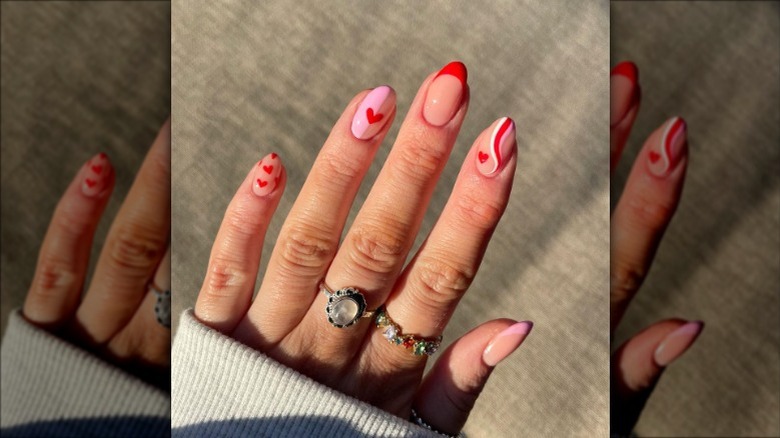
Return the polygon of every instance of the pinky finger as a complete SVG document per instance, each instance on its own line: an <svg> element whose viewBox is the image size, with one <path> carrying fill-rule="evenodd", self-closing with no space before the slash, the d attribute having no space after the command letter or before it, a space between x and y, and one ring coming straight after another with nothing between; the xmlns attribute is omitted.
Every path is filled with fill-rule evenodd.
<svg viewBox="0 0 780 438"><path fill-rule="evenodd" d="M420 419L439 432L455 435L462 429L477 399L495 366L518 348L530 332L534 325L529 321L517 322L507 319L499 319L482 324L457 340L446 350L427 375L420 388L414 402L415 410Z"/></svg>
<svg viewBox="0 0 780 438"><path fill-rule="evenodd" d="M24 303L23 314L29 321L40 326L51 329L55 328L75 313L86 273L94 233L114 185L114 172L107 156L101 153L88 161L79 171L58 203L41 247L32 285Z"/></svg>

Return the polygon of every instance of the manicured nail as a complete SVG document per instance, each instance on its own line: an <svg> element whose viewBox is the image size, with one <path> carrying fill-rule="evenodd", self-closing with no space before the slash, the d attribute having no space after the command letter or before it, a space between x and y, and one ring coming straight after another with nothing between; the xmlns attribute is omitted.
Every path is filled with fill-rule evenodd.
<svg viewBox="0 0 780 438"><path fill-rule="evenodd" d="M496 122L487 143L483 142L478 148L477 155L477 168L484 176L492 176L498 174L510 157L515 149L516 141L516 129L514 121L511 118L503 117Z"/></svg>
<svg viewBox="0 0 780 438"><path fill-rule="evenodd" d="M110 172L110 162L107 155L104 153L100 153L89 160L86 164L87 168L81 186L82 192L85 196L92 197L96 196L104 190L108 179L107 178Z"/></svg>
<svg viewBox="0 0 780 438"><path fill-rule="evenodd" d="M395 106L396 98L395 90L385 84L374 89L366 95L360 104L353 118L351 129L352 133L357 139L364 140L370 139L376 135L386 123L389 115Z"/></svg>
<svg viewBox="0 0 780 438"><path fill-rule="evenodd" d="M440 70L435 78L429 86L423 111L423 115L426 121L434 126L442 126L448 123L455 114L461 105L467 82L467 71L465 65L457 60L448 64Z"/></svg>
<svg viewBox="0 0 780 438"><path fill-rule="evenodd" d="M262 159L256 166L253 177L253 190L254 194L260 197L266 196L275 191L279 184L281 178L282 164L279 156L275 153L271 153Z"/></svg>
<svg viewBox="0 0 780 438"><path fill-rule="evenodd" d="M610 76L610 84L611 88L610 93L611 98L610 113L610 126L614 126L624 119L628 112L637 102L639 98L638 70L635 64L629 61L625 61L616 65L612 70Z"/></svg>
<svg viewBox="0 0 780 438"><path fill-rule="evenodd" d="M691 347L704 328L704 323L700 321L694 321L684 325L667 335L654 352L654 359L657 364L662 367L666 366L677 359Z"/></svg>
<svg viewBox="0 0 780 438"><path fill-rule="evenodd" d="M520 346L533 327L533 323L529 321L522 321L514 324L501 332L493 338L483 352L483 362L489 366L493 367L506 358Z"/></svg>
<svg viewBox="0 0 780 438"><path fill-rule="evenodd" d="M665 124L662 137L660 142L649 149L647 157L650 171L657 176L665 176L675 167L681 157L686 140L687 134L687 126L685 121L679 117L674 117Z"/></svg>

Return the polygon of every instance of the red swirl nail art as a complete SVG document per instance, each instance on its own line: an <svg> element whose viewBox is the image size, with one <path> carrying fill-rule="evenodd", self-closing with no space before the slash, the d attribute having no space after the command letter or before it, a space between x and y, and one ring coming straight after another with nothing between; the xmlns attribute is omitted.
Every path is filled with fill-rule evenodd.
<svg viewBox="0 0 780 438"><path fill-rule="evenodd" d="M480 172L487 176L491 176L497 173L503 166L512 152L515 142L515 125L512 119L507 117L502 117L496 124L491 134L487 145L480 145L477 154L477 167Z"/></svg>
<svg viewBox="0 0 780 438"><path fill-rule="evenodd" d="M648 152L648 160L650 171L657 176L664 176L676 165L679 160L685 140L687 130L685 121L679 117L674 117L666 123L660 143L653 147Z"/></svg>

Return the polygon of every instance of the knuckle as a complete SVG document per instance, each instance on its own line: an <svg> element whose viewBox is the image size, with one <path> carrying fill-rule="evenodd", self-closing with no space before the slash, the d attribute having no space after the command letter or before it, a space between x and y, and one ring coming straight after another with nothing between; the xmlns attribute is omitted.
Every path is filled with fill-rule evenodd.
<svg viewBox="0 0 780 438"><path fill-rule="evenodd" d="M495 226L500 219L503 213L503 205L499 202L480 198L472 193L468 192L460 195L456 198L454 211L457 218L461 221L470 225L483 229L489 229Z"/></svg>
<svg viewBox="0 0 780 438"><path fill-rule="evenodd" d="M644 228L653 229L651 230L663 229L670 220L674 213L676 208L674 204L656 202L638 198L634 198L628 204L628 212L631 220Z"/></svg>
<svg viewBox="0 0 780 438"><path fill-rule="evenodd" d="M411 289L417 293L417 300L425 305L435 309L445 308L454 304L467 290L475 274L474 270L436 258L420 258L415 267L416 273L415 287Z"/></svg>
<svg viewBox="0 0 780 438"><path fill-rule="evenodd" d="M335 186L340 187L346 187L350 185L357 179L363 171L363 169L359 161L346 159L342 156L331 153L327 153L320 157L322 164L322 176L335 182Z"/></svg>
<svg viewBox="0 0 780 438"><path fill-rule="evenodd" d="M622 263L617 263L611 268L610 279L611 298L612 302L622 302L631 299L641 285L645 277L646 273L641 269L635 266Z"/></svg>
<svg viewBox="0 0 780 438"><path fill-rule="evenodd" d="M296 224L289 227L286 231L280 246L280 255L282 268L289 270L291 275L317 275L327 266L336 250L337 242L326 232L311 226L302 224Z"/></svg>
<svg viewBox="0 0 780 438"><path fill-rule="evenodd" d="M62 294L75 287L79 277L72 264L64 261L51 258L44 258L39 263L38 272L35 287L31 291L41 298L61 297Z"/></svg>
<svg viewBox="0 0 780 438"><path fill-rule="evenodd" d="M113 268L134 272L145 273L155 265L160 258L166 242L163 238L156 236L154 232L139 225L128 224L118 228L112 240L108 255L108 261Z"/></svg>
<svg viewBox="0 0 780 438"><path fill-rule="evenodd" d="M399 156L401 162L398 168L406 178L415 181L426 181L433 177L439 172L446 162L448 153L441 148L437 148L418 136L414 136L407 140L400 152Z"/></svg>
<svg viewBox="0 0 780 438"><path fill-rule="evenodd" d="M262 228L267 220L263 215L259 215L249 209L248 205L238 202L224 218L223 225L226 229L228 235L237 237L242 241L258 237L258 229Z"/></svg>
<svg viewBox="0 0 780 438"><path fill-rule="evenodd" d="M227 260L221 257L216 257L211 264L203 290L204 298L208 301L219 301L223 299L228 299L236 297L241 290L249 286L250 276L245 270L238 268L237 263Z"/></svg>
<svg viewBox="0 0 780 438"><path fill-rule="evenodd" d="M363 225L350 234L350 251L347 252L351 262L359 269L376 274L386 274L395 270L400 261L404 259L406 248L405 239L398 233L392 231L391 227L380 227L372 225Z"/></svg>

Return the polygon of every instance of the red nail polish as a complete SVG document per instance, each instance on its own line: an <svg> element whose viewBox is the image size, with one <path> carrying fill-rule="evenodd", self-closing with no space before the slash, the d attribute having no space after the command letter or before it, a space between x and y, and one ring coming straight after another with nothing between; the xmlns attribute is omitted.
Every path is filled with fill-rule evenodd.
<svg viewBox="0 0 780 438"><path fill-rule="evenodd" d="M254 170L252 188L254 194L260 197L266 196L275 191L279 184L283 165L278 155L273 152L262 159L257 165Z"/></svg>
<svg viewBox="0 0 780 438"><path fill-rule="evenodd" d="M457 60L448 64L439 71L428 87L427 93L423 110L423 117L430 124L435 127L443 126L450 122L461 106L467 85L467 71L465 65Z"/></svg>
<svg viewBox="0 0 780 438"><path fill-rule="evenodd" d="M635 64L629 61L624 61L615 66L612 70L610 76L611 95L610 110L610 126L614 126L624 119L629 110L635 106L639 100L640 94L640 88L638 82L638 70Z"/></svg>
<svg viewBox="0 0 780 438"><path fill-rule="evenodd" d="M685 121L679 117L675 117L667 121L664 126L661 141L649 148L647 155L647 160L650 172L655 175L661 177L666 176L674 168L681 158L687 135L687 126Z"/></svg>

